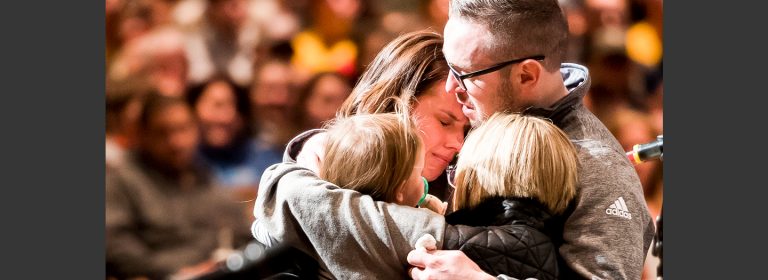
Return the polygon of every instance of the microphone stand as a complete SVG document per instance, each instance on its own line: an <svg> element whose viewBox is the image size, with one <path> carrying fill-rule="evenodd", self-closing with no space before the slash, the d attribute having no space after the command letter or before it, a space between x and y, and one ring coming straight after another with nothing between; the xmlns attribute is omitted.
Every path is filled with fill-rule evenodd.
<svg viewBox="0 0 768 280"><path fill-rule="evenodd" d="M662 241L663 233L662 228L663 206L663 201L662 204L659 215L656 221L656 235L655 233L652 249L652 255L659 257L659 263L657 269L657 280L663 280L663 272L662 268L663 262L663 252L662 247L663 243ZM659 160L663 163L663 153L659 156ZM661 135L656 138L661 139Z"/></svg>
<svg viewBox="0 0 768 280"><path fill-rule="evenodd" d="M659 257L659 263L657 269L657 280L663 280L662 273L662 267L663 263L662 252L662 227L663 205L659 217L657 218L656 225L657 225L652 248L652 255Z"/></svg>
<svg viewBox="0 0 768 280"><path fill-rule="evenodd" d="M658 158L659 160L663 162L663 135L658 135L656 141L645 144L639 144L634 146L632 151L627 152L628 159L635 164L639 164L643 162ZM663 271L662 267L663 263L663 256L662 243L663 233L662 229L663 206L663 201L662 204L659 215L656 220L656 231L651 246L651 254L659 258L659 263L657 267L657 280L663 280Z"/></svg>

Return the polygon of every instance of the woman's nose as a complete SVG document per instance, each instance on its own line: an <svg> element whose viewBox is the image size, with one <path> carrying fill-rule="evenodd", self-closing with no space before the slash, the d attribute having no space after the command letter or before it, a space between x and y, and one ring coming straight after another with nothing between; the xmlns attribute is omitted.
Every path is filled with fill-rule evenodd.
<svg viewBox="0 0 768 280"><path fill-rule="evenodd" d="M461 148L462 146L464 141L464 137L463 133L457 133L453 135L448 137L448 141L446 142L446 146L456 151L457 153Z"/></svg>

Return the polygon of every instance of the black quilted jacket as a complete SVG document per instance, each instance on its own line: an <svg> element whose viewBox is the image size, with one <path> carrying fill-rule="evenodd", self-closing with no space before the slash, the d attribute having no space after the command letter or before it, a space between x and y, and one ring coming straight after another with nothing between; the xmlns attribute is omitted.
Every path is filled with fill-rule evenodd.
<svg viewBox="0 0 768 280"><path fill-rule="evenodd" d="M480 268L492 275L504 274L520 279L531 277L541 280L558 278L558 264L556 247L550 238L552 234L549 224L552 220L550 215L543 205L533 199L495 197L488 199L473 209L463 209L446 216L446 220L450 225L446 227L443 249L458 249L462 251L470 258L477 263Z"/></svg>

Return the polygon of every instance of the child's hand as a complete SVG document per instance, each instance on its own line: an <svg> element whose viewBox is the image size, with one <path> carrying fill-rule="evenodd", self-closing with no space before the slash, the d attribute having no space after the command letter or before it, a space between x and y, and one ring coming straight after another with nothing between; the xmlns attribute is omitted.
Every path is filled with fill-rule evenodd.
<svg viewBox="0 0 768 280"><path fill-rule="evenodd" d="M438 198L432 195L428 194L426 198L425 197L426 200L422 208L426 208L431 210L441 215L445 215L445 214L447 207L447 202L443 202Z"/></svg>
<svg viewBox="0 0 768 280"><path fill-rule="evenodd" d="M434 237L430 234L425 234L416 241L415 248L418 250L432 251L437 249L436 245L436 241Z"/></svg>
<svg viewBox="0 0 768 280"><path fill-rule="evenodd" d="M325 154L324 146L326 141L326 133L322 132L314 135L307 139L297 157L297 164L298 164L315 172L315 173L319 173L319 168L324 158Z"/></svg>

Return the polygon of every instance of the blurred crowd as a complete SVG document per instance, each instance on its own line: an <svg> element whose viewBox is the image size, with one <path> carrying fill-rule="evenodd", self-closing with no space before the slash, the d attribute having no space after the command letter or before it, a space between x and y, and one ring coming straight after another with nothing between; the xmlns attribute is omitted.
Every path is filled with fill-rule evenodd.
<svg viewBox="0 0 768 280"><path fill-rule="evenodd" d="M106 0L106 74L107 274L114 277L188 275L208 271L224 252L242 247L249 239L252 206L262 171L280 160L286 143L299 132L320 126L332 117L350 92L356 80L383 45L403 33L427 28L441 34L447 18L448 0L290 0ZM559 0L568 20L571 39L567 61L588 66L593 83L585 103L608 127L628 152L633 145L651 142L663 133L662 23L662 0ZM658 217L662 205L662 162L652 161L636 165L652 217ZM644 277L653 280L658 259L650 257ZM151 240L152 244L140 244L139 240ZM194 242L193 250L183 246Z"/></svg>

